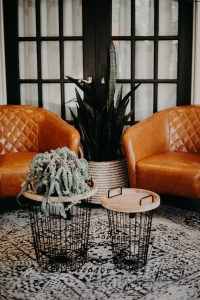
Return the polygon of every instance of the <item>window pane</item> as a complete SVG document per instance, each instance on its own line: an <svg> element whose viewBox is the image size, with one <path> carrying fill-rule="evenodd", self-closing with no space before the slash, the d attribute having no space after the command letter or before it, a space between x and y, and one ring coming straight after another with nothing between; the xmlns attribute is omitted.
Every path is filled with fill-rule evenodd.
<svg viewBox="0 0 200 300"><path fill-rule="evenodd" d="M20 79L36 79L37 77L37 65L36 46L36 42L20 42L19 45L19 63Z"/></svg>
<svg viewBox="0 0 200 300"><path fill-rule="evenodd" d="M61 99L60 88L60 84L43 84L42 88L43 98L43 107L55 113L59 116L61 116Z"/></svg>
<svg viewBox="0 0 200 300"><path fill-rule="evenodd" d="M135 3L135 34L139 36L145 36L154 35L154 0L136 0Z"/></svg>
<svg viewBox="0 0 200 300"><path fill-rule="evenodd" d="M58 0L41 0L41 35L44 36L57 36L59 35L58 8Z"/></svg>
<svg viewBox="0 0 200 300"><path fill-rule="evenodd" d="M19 0L18 5L18 33L20 37L31 37L36 36L36 24L35 19L36 21L35 14L35 0Z"/></svg>
<svg viewBox="0 0 200 300"><path fill-rule="evenodd" d="M129 0L112 0L112 35L115 36L130 36L131 34L131 1Z"/></svg>
<svg viewBox="0 0 200 300"><path fill-rule="evenodd" d="M137 41L135 44L135 77L138 79L152 79L153 77L153 72L154 52L154 43L151 41Z"/></svg>
<svg viewBox="0 0 200 300"><path fill-rule="evenodd" d="M70 76L78 78L83 78L83 52L82 41L65 41L64 44L64 71L66 76Z"/></svg>
<svg viewBox="0 0 200 300"><path fill-rule="evenodd" d="M160 0L159 5L159 35L177 35L178 33L178 0Z"/></svg>
<svg viewBox="0 0 200 300"><path fill-rule="evenodd" d="M60 67L59 48L59 42L47 41L48 42L44 41L46 42L42 42L42 78L45 79L56 79L60 78Z"/></svg>
<svg viewBox="0 0 200 300"><path fill-rule="evenodd" d="M160 41L158 47L158 78L161 79L176 79L177 77L177 57L178 41Z"/></svg>
<svg viewBox="0 0 200 300"><path fill-rule="evenodd" d="M21 104L26 105L31 105L38 106L38 85L36 84L21 84L20 87L20 92Z"/></svg>
<svg viewBox="0 0 200 300"><path fill-rule="evenodd" d="M117 72L118 70L117 78L120 79L130 79L131 77L131 45L130 41L114 41L115 49L116 49L117 63Z"/></svg>
<svg viewBox="0 0 200 300"><path fill-rule="evenodd" d="M151 84L143 84L139 86L135 93L135 121L139 121L143 120L149 116L153 114L153 85Z"/></svg>
<svg viewBox="0 0 200 300"><path fill-rule="evenodd" d="M158 84L158 111L174 106L176 106L176 101L177 89L177 85L175 84Z"/></svg>
<svg viewBox="0 0 200 300"><path fill-rule="evenodd" d="M82 0L64 0L63 3L63 27L64 25L63 31L65 36L82 36Z"/></svg>

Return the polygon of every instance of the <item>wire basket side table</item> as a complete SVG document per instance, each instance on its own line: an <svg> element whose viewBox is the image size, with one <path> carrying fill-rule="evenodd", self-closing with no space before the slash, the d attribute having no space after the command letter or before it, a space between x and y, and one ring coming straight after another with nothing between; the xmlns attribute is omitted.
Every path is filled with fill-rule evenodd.
<svg viewBox="0 0 200 300"><path fill-rule="evenodd" d="M150 191L139 189L123 189L119 188L109 190L108 195L102 199L102 204L107 210L113 256L113 260L117 267L121 269L134 270L136 271L145 266L147 262L149 249L153 211L160 203L160 196ZM118 190L117 194L112 195L114 190Z"/></svg>
<svg viewBox="0 0 200 300"><path fill-rule="evenodd" d="M92 189L91 187L91 191L85 194L69 197L63 197L62 200L65 208L69 208L66 210L67 215L66 219L62 217L56 206L52 206L48 216L41 215L41 202L43 197L39 195L35 195L28 192L23 193L24 197L30 199L28 207L33 241L37 262L43 271L55 272L66 272L70 270L78 270L87 260L87 256L89 232L90 225L91 209L89 202L89 197L97 192L97 188L95 183ZM57 197L50 197L49 202L54 203L59 200ZM73 200L80 200L75 205L69 206Z"/></svg>

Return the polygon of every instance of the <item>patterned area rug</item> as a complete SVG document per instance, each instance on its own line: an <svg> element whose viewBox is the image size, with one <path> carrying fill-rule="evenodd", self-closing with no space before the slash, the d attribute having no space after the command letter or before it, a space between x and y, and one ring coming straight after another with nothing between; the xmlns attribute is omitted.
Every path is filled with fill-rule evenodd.
<svg viewBox="0 0 200 300"><path fill-rule="evenodd" d="M0 216L0 300L6 299L9 300L15 299L26 300L63 300L68 299L72 300L81 299L93 300L117 299L136 300L134 299L155 300L179 300L200 299L200 214L167 206L163 206L156 211L153 220L153 232L154 240L149 259L145 270L136 274L123 270L117 269L113 263L109 237L107 216L106 211L101 208L92 208L90 239L89 259L87 263L83 265L79 272L55 273L42 272L37 264L32 244L32 239L27 212L20 209L12 212L4 213Z"/></svg>

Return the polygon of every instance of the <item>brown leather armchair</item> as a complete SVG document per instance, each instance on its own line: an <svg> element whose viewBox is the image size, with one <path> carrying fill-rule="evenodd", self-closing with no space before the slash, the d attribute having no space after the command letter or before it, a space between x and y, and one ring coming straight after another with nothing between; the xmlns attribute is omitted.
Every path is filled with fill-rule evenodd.
<svg viewBox="0 0 200 300"><path fill-rule="evenodd" d="M200 199L200 106L184 106L174 107L157 113L143 121L126 129L121 140L127 161L130 183L131 187L143 188L154 191L159 193L196 198Z"/></svg>
<svg viewBox="0 0 200 300"><path fill-rule="evenodd" d="M38 152L42 152L61 147L66 146L77 153L80 143L80 136L77 130L54 114L42 108L22 105L2 105L0 108L0 198L16 196L20 192L22 180L25 177L31 161L34 155Z"/></svg>

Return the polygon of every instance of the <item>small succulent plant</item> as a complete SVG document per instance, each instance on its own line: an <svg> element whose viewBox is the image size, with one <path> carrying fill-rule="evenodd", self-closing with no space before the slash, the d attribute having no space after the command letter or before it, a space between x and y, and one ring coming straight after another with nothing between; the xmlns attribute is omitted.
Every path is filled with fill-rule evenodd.
<svg viewBox="0 0 200 300"><path fill-rule="evenodd" d="M71 196L77 194L81 194L89 191L90 187L89 187L88 183L90 179L88 172L88 165L87 161L83 158L78 158L76 154L72 151L71 151L67 147L59 148L58 149L47 152L36 154L32 161L27 177L21 191L21 194L27 190L31 193L39 194L43 195L43 199L41 207L41 211L47 216L55 207L62 217L66 218L66 214L64 206L62 202L53 204L50 204L48 201L50 196L60 197ZM67 210L70 206L68 205Z"/></svg>

